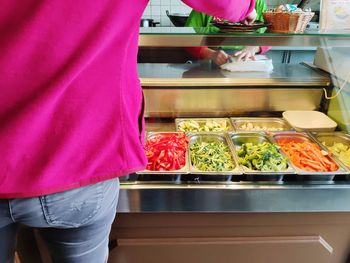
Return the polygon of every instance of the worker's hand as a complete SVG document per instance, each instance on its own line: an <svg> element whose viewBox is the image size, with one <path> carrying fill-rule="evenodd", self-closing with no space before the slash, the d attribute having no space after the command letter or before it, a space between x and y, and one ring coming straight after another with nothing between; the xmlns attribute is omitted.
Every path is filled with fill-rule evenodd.
<svg viewBox="0 0 350 263"><path fill-rule="evenodd" d="M237 61L246 61L250 59L255 60L255 54L259 53L260 51L260 47L256 46L249 46L235 53L234 55L237 59Z"/></svg>
<svg viewBox="0 0 350 263"><path fill-rule="evenodd" d="M219 66L226 63L228 61L229 57L229 55L225 52L222 50L217 50L219 51L214 51L211 56L211 60L217 65Z"/></svg>
<svg viewBox="0 0 350 263"><path fill-rule="evenodd" d="M250 25L254 23L257 17L257 13L255 9L253 9L253 11L242 21L240 22L243 23L245 25Z"/></svg>

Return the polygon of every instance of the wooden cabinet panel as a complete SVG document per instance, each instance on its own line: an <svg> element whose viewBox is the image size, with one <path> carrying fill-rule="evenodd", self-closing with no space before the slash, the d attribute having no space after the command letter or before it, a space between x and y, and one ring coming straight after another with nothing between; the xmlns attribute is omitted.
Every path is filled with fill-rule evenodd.
<svg viewBox="0 0 350 263"><path fill-rule="evenodd" d="M118 247L111 252L109 263L159 263L163 262L170 263L188 262L195 263L209 263L213 262L218 263L236 262L241 263L312 263L310 262L324 263L329 262L333 249L325 240L318 236L287 236L283 237L246 237L224 238L154 238L132 239L118 239Z"/></svg>

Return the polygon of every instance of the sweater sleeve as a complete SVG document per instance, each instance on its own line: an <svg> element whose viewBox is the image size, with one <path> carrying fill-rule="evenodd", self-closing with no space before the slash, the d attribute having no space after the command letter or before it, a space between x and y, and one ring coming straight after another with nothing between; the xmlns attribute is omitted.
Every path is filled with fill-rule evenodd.
<svg viewBox="0 0 350 263"><path fill-rule="evenodd" d="M206 46L199 46L197 47L186 47L184 48L193 58L198 59L203 59L203 50L207 48Z"/></svg>
<svg viewBox="0 0 350 263"><path fill-rule="evenodd" d="M229 20L234 22L243 20L251 13L255 6L255 0L219 0L221 1L215 0L181 0L186 4L198 11L214 16Z"/></svg>

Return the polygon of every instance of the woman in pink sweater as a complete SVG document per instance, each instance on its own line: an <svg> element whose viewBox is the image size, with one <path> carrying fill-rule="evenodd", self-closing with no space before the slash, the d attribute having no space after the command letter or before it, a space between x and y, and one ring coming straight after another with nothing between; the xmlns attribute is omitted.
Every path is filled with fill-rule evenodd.
<svg viewBox="0 0 350 263"><path fill-rule="evenodd" d="M11 262L19 223L34 227L38 227L56 262L105 262L107 255L108 232L115 215L118 192L118 177L144 168L146 163L142 145L143 131L143 98L137 73L137 45L140 19L148 1L144 0L115 1L109 0L90 1L82 0L28 0L22 1L8 0L3 2L0 11L0 157L0 262ZM191 7L215 16L235 21L254 20L254 0L183 0Z"/></svg>

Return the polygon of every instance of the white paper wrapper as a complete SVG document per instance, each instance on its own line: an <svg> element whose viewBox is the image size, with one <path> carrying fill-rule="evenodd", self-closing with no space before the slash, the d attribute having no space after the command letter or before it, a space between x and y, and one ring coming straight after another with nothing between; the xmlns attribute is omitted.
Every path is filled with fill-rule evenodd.
<svg viewBox="0 0 350 263"><path fill-rule="evenodd" d="M255 60L239 61L239 63L235 57L232 58L232 62L229 62L222 65L220 67L225 70L235 72L247 72L251 71L270 72L274 69L273 68L272 60L263 55L257 55Z"/></svg>

